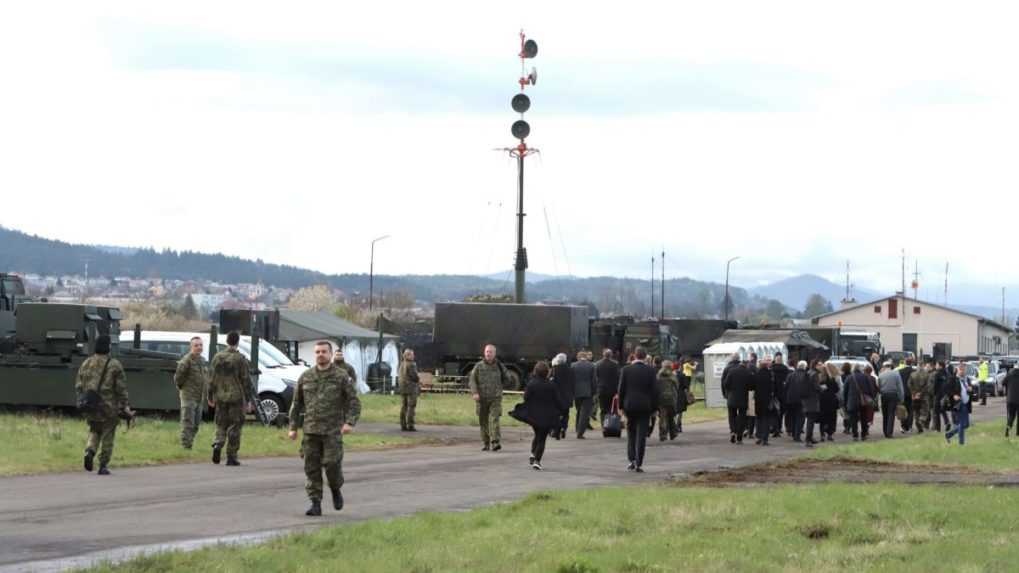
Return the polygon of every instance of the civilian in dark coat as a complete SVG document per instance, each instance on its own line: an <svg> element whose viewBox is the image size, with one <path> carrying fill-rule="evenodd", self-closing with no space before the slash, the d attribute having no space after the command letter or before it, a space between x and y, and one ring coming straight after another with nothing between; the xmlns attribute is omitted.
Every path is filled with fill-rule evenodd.
<svg viewBox="0 0 1019 573"><path fill-rule="evenodd" d="M788 413L786 403L786 386L788 377L791 372L788 366L783 363L784 357L782 353L776 353L771 368L775 382L775 391L780 403L780 410L775 420L773 427L772 437L780 437L782 434L783 420L787 434L792 435L792 420Z"/></svg>
<svg viewBox="0 0 1019 573"><path fill-rule="evenodd" d="M677 417L676 425L678 433L682 433L682 420L683 414L691 404L689 403L687 394L691 389L691 381L689 377L685 375L682 369L677 370L678 388L677 402L676 411Z"/></svg>
<svg viewBox="0 0 1019 573"><path fill-rule="evenodd" d="M731 443L741 443L745 429L747 410L749 403L749 392L753 389L754 383L753 375L747 366L742 363L738 363L729 370L722 382L722 391L727 400Z"/></svg>
<svg viewBox="0 0 1019 573"><path fill-rule="evenodd" d="M595 374L597 391L599 400L599 409L600 421L604 421L605 415L610 411L613 398L618 392L620 375L620 368L619 363L612 359L612 351L606 348L603 352L603 358L596 363L595 368Z"/></svg>
<svg viewBox="0 0 1019 573"><path fill-rule="evenodd" d="M754 376L754 390L755 410L757 418L756 444L767 446L773 426L773 418L779 414L772 409L772 400L775 396L775 384L774 375L771 369L770 361L765 356L765 360L759 363L758 368Z"/></svg>
<svg viewBox="0 0 1019 573"><path fill-rule="evenodd" d="M635 350L636 361L622 369L619 391L620 404L627 421L628 455L629 463L628 470L642 472L647 438L649 432L651 415L659 409L658 401L659 397L655 370L644 362L647 356L646 350L639 346Z"/></svg>
<svg viewBox="0 0 1019 573"><path fill-rule="evenodd" d="M934 429L941 432L943 425L946 431L950 428L950 424L948 412L944 407L944 400L948 382L948 372L944 361L938 361L934 377Z"/></svg>
<svg viewBox="0 0 1019 573"><path fill-rule="evenodd" d="M1011 428L1019 413L1019 367L1013 367L1006 376L1004 382L1007 397L1006 402L1007 412L1005 437L1009 437ZM1017 435L1019 435L1019 426L1017 426Z"/></svg>
<svg viewBox="0 0 1019 573"><path fill-rule="evenodd" d="M551 371L551 378L558 390L561 400L568 405L567 410L562 417L559 432L554 434L556 439L565 438L570 418L569 412L569 408L573 403L575 396L575 382L572 370L564 353L560 353L553 359Z"/></svg>
<svg viewBox="0 0 1019 573"><path fill-rule="evenodd" d="M953 427L945 433L946 441L951 442L951 438L958 434L960 445L965 445L965 431L970 425L970 416L972 412L972 397L969 393L968 380L963 376L956 376L950 372L945 396L946 408L952 413Z"/></svg>
<svg viewBox="0 0 1019 573"><path fill-rule="evenodd" d="M872 404L876 403L878 390L871 376L857 366L848 379L843 381L843 399L849 419L854 441L861 439L866 440L869 434L869 429L872 414L873 406L868 407L864 406L864 395L872 401ZM870 370L869 364L865 369Z"/></svg>
<svg viewBox="0 0 1019 573"><path fill-rule="evenodd" d="M526 409L528 421L532 427L534 434L531 450L530 463L535 470L541 470L541 463L547 438L550 433L558 430L563 411L568 411L568 404L562 401L558 388L548 380L549 368L546 362L542 361L535 366L533 375L526 387L523 398L523 403Z"/></svg>
<svg viewBox="0 0 1019 573"><path fill-rule="evenodd" d="M578 355L578 360L571 365L574 382L574 403L576 410L575 428L578 439L584 439L584 434L590 425L592 408L592 400L595 393L595 367L586 351L581 351Z"/></svg>
<svg viewBox="0 0 1019 573"><path fill-rule="evenodd" d="M810 380L806 362L800 360L795 371L790 374L786 383L786 394L785 398L787 413L791 420L790 434L794 442L801 442L805 422L803 406L803 397L809 391Z"/></svg>
<svg viewBox="0 0 1019 573"><path fill-rule="evenodd" d="M820 384L820 414L819 418L821 441L827 440L832 441L837 425L837 418L841 386L841 378L837 367L833 364L821 364L819 380Z"/></svg>
<svg viewBox="0 0 1019 573"><path fill-rule="evenodd" d="M813 370L808 373L806 385L801 388L800 395L802 406L804 416L806 420L806 436L804 440L806 447L811 448L817 443L813 436L815 423L817 423L820 415L820 396L821 394L820 385L822 374L819 368L823 369L824 365L818 361L815 361Z"/></svg>

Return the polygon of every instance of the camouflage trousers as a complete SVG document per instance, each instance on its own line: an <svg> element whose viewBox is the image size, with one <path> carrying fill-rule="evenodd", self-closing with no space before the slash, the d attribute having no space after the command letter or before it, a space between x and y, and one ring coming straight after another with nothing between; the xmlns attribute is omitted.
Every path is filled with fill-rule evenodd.
<svg viewBox="0 0 1019 573"><path fill-rule="evenodd" d="M180 438L182 446L188 449L192 447L194 439L199 429L201 420L202 410L201 403L188 400L182 400L180 412Z"/></svg>
<svg viewBox="0 0 1019 573"><path fill-rule="evenodd" d="M402 429L413 428L415 424L415 419L416 407L418 398L418 394L402 394L402 403L400 415L400 424Z"/></svg>
<svg viewBox="0 0 1019 573"><path fill-rule="evenodd" d="M214 443L214 447L222 447L226 444L226 453L228 458L235 458L239 451L241 439L241 433L245 418L245 404L241 402L233 402L229 403L216 403L215 416L215 421L217 429Z"/></svg>
<svg viewBox="0 0 1019 573"><path fill-rule="evenodd" d="M304 434L302 441L302 453L306 478L306 492L309 499L321 501L323 494L323 468L330 489L339 489L344 483L342 471L343 449L342 434Z"/></svg>
<svg viewBox="0 0 1019 573"><path fill-rule="evenodd" d="M914 398L913 403L915 422L918 429L926 430L930 428L931 414L931 402L924 400L919 400Z"/></svg>
<svg viewBox="0 0 1019 573"><path fill-rule="evenodd" d="M482 441L487 446L500 444L501 438L500 424L501 410L501 404L502 400L501 397L490 398L480 397L476 404L476 411L478 416Z"/></svg>
<svg viewBox="0 0 1019 573"><path fill-rule="evenodd" d="M678 433L676 418L676 410L674 406L663 406L659 408L659 438L663 440L675 438Z"/></svg>
<svg viewBox="0 0 1019 573"><path fill-rule="evenodd" d="M119 418L101 420L88 421L89 431L86 447L86 451L98 452L99 463L100 467L107 466L112 456L115 440L116 429L119 423Z"/></svg>

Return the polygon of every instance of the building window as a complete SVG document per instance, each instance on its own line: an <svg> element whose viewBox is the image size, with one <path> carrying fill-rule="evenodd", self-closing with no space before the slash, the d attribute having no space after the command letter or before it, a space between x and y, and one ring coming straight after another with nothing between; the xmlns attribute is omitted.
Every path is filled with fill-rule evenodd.
<svg viewBox="0 0 1019 573"><path fill-rule="evenodd" d="M921 307L917 306L914 306L913 309L913 313L914 315L918 315L921 314Z"/></svg>
<svg viewBox="0 0 1019 573"><path fill-rule="evenodd" d="M876 314L880 314L882 312L882 308L881 305L875 305L874 307L874 311Z"/></svg>
<svg viewBox="0 0 1019 573"><path fill-rule="evenodd" d="M888 302L888 319L897 319L897 305L898 301L894 299L890 299Z"/></svg>

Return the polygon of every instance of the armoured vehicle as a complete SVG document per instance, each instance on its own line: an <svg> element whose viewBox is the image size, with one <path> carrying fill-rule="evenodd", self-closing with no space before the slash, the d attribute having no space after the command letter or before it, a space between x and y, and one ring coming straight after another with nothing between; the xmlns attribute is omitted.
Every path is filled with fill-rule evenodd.
<svg viewBox="0 0 1019 573"><path fill-rule="evenodd" d="M25 299L26 291L21 278L15 275L0 273L0 354L9 351L13 348L13 341L15 333L15 307Z"/></svg>
<svg viewBox="0 0 1019 573"><path fill-rule="evenodd" d="M494 344L498 349L499 360L506 366L510 379L507 389L518 389L539 360L549 360L562 351L571 357L589 345L588 308L580 306L485 303L436 303L433 342L437 359L443 373L447 375L466 375L481 358L485 344Z"/></svg>
<svg viewBox="0 0 1019 573"><path fill-rule="evenodd" d="M738 328L738 322L715 319L674 319L666 318L663 322L667 325L674 340L673 356L678 357L703 357L703 352L709 342L719 337L727 330Z"/></svg>

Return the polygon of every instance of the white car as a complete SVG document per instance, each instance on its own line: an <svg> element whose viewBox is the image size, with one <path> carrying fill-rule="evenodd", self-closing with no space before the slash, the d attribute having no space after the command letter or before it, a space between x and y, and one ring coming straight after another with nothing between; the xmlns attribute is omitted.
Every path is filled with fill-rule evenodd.
<svg viewBox="0 0 1019 573"><path fill-rule="evenodd" d="M289 410L297 380L308 367L295 364L283 353L269 343L262 340L259 345L258 384L258 394L262 408L271 421L275 422L281 415L285 416ZM209 349L209 333L189 332L141 331L141 350L169 354L180 357L189 352L191 339L198 336L203 342L206 357ZM250 360L251 337L242 335L238 347L241 354ZM133 332L127 331L121 334L120 344L125 347L133 345ZM226 335L218 336L217 351L226 349Z"/></svg>

